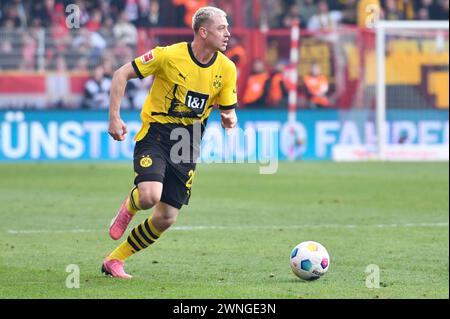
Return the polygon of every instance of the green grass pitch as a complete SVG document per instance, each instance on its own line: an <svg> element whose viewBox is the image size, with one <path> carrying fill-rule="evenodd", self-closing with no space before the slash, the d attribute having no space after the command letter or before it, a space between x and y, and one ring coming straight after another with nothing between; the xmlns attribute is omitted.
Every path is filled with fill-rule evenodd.
<svg viewBox="0 0 450 319"><path fill-rule="evenodd" d="M132 281L122 281L102 276L100 270L102 259L118 244L109 238L107 231L111 220L131 186L133 175L131 163L43 164L0 164L0 208L2 221L0 225L0 298L294 298L449 298L449 163L362 163L300 162L296 163L281 163L275 175L259 175L258 165L242 164L198 164L190 205L183 208L175 227L164 234L157 244L128 259L126 270L135 276ZM330 269L322 279L312 282L303 282L295 277L288 266L291 249L305 239L318 241L328 249L331 259ZM80 270L80 289L66 288L66 266L76 264ZM366 267L372 263L380 268L380 288L366 288ZM147 217L150 212L141 212L133 222L133 226Z"/></svg>

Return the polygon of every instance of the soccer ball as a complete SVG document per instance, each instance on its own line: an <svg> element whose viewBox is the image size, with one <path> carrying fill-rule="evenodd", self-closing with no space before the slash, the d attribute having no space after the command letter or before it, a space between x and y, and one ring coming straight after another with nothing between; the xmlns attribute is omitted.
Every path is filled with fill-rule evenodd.
<svg viewBox="0 0 450 319"><path fill-rule="evenodd" d="M317 242L311 241L306 241L297 245L291 252L290 263L292 270L296 276L304 280L316 280L325 274L329 267L330 261L329 255L324 246Z"/></svg>

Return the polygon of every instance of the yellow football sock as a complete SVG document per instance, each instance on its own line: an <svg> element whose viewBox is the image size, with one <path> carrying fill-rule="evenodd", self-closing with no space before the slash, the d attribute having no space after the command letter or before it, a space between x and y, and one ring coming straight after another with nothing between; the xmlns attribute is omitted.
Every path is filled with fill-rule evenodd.
<svg viewBox="0 0 450 319"><path fill-rule="evenodd" d="M108 257L109 260L113 259L117 259L123 261L130 257L130 256L134 254L133 249L127 241L125 241L117 247Z"/></svg>
<svg viewBox="0 0 450 319"><path fill-rule="evenodd" d="M139 192L137 187L135 187L131 190L130 194L129 198L128 198L126 203L126 207L129 212L134 215L139 211L142 210L139 206Z"/></svg>
<svg viewBox="0 0 450 319"><path fill-rule="evenodd" d="M162 232L158 232L153 225L152 221L152 217L150 217L132 230L127 239L120 245L109 255L108 259L118 259L124 261L132 255L141 250L146 248L151 245L161 236Z"/></svg>

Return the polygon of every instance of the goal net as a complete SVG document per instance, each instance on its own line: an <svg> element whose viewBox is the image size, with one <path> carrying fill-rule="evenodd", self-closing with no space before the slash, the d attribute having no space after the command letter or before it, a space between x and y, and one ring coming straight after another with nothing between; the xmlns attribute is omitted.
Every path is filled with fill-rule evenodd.
<svg viewBox="0 0 450 319"><path fill-rule="evenodd" d="M377 59L377 106L378 156L381 160L448 160L449 153L448 144L449 77L449 60L448 23L407 21L397 22L391 22L381 21L377 29L377 41L376 45Z"/></svg>
<svg viewBox="0 0 450 319"><path fill-rule="evenodd" d="M373 85L366 84L366 92L373 92L372 96L365 94L363 99L375 98L373 122L375 129L375 137L371 143L350 148L337 148L334 158L338 160L366 160L370 159L396 161L426 161L449 160L449 55L448 22L420 21L379 21L375 29L374 54L371 55L373 63L368 63L371 70L366 70L366 79L372 77Z"/></svg>

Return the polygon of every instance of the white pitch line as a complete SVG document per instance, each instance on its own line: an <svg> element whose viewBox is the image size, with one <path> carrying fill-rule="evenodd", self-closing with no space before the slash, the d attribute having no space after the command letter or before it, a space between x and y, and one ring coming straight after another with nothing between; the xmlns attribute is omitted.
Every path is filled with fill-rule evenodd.
<svg viewBox="0 0 450 319"><path fill-rule="evenodd" d="M415 223L393 224L349 224L345 225L339 224L311 224L299 225L277 226L269 225L227 226L174 226L169 230L184 231L207 230L232 230L255 229L267 229L271 230L286 229L322 228L346 228L351 229L368 227L377 228L400 228L423 227L449 227L449 222L437 222L435 223ZM103 229L79 229L57 230L7 230L7 234L30 234L53 233L79 233L102 232L107 232L107 228Z"/></svg>
<svg viewBox="0 0 450 319"><path fill-rule="evenodd" d="M345 225L339 224L316 224L294 225L283 226L263 225L252 225L242 226L238 225L234 226L177 226L170 229L177 230L198 230L225 229L231 230L236 229L275 229L273 230L282 229L291 229L314 228L356 228L365 227L388 228L395 228L418 227L448 227L450 223L446 222L440 223L416 223L394 224L362 224L358 225L354 224L349 224Z"/></svg>
<svg viewBox="0 0 450 319"><path fill-rule="evenodd" d="M37 230L8 230L7 233L10 234L32 234L51 233L80 233L97 232L102 231L100 230L78 229L57 230L41 230L35 229ZM105 230L101 230L103 231L105 231Z"/></svg>

